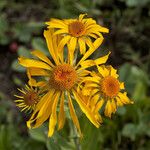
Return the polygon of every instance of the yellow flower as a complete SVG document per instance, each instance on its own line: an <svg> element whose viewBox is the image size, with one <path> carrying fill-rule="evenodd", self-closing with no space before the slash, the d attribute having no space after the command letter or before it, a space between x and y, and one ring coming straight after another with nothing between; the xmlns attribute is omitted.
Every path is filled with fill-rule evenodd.
<svg viewBox="0 0 150 150"><path fill-rule="evenodd" d="M14 101L18 104L16 104L20 109L21 107L21 111L29 111L34 109L36 104L37 104L40 98L39 93L36 88L35 90L33 87L29 87L27 84L25 87L25 89L18 89L21 93L21 95L13 95L18 98L18 99Z"/></svg>
<svg viewBox="0 0 150 150"><path fill-rule="evenodd" d="M46 93L41 99L37 105L30 119L27 123L29 128L35 128L41 126L49 117L49 129L48 136L52 136L54 132L56 124L58 123L58 130L63 128L65 122L65 118L64 103L67 103L70 113L72 120L78 131L81 137L81 132L79 122L73 105L73 101L77 102L82 111L93 124L98 128L100 124L100 120L97 119L90 109L86 104L81 94L77 91L78 83L82 81L91 71L85 70L90 66L95 66L95 62L88 65L90 60L85 60L95 51L90 48L80 60L77 64L73 55L69 55L69 57L64 58L64 53L58 53L57 48L58 41L57 36L53 36L53 30L48 30L44 32L44 34L48 47L50 53L53 59L52 61L41 52L36 50L31 53L40 60L35 59L19 58L19 62L22 66L26 67L28 71L29 81L30 84L38 87ZM109 56L107 55L100 58L95 61L97 65L105 63ZM44 77L44 79L38 82L31 77L38 76ZM100 44L99 39L94 42L94 46L97 48ZM59 107L59 111L58 116L56 110L59 102L60 102ZM97 117L100 118L100 117L97 113Z"/></svg>
<svg viewBox="0 0 150 150"><path fill-rule="evenodd" d="M78 47L80 49L80 53L83 54L85 53L86 49L86 45L90 48L91 48L95 49L93 43L91 39L95 39L99 38L102 40L103 40L103 36L102 36L101 32L108 33L109 31L108 29L97 24L96 21L91 18L84 18L86 14L81 14L78 19L68 19L62 20L56 19L52 19L48 22L45 23L48 25L48 28L52 28L56 30L55 31L54 35L62 35L62 37L63 37L58 46L58 50L61 51L66 44L68 45L68 49L72 52Z"/></svg>
<svg viewBox="0 0 150 150"><path fill-rule="evenodd" d="M117 71L111 66L97 66L98 68L98 73L92 72L91 75L93 77L88 77L84 79L85 87L83 90L83 94L86 95L90 94L93 95L91 99L91 104L89 105L94 106L95 104L97 108L100 109L104 106L104 112L105 116L111 117L111 114L116 112L118 106L122 106L125 104L132 104L133 102L129 100L129 99L126 92L122 92L123 89L124 91L124 84L123 82L119 82L118 77Z"/></svg>

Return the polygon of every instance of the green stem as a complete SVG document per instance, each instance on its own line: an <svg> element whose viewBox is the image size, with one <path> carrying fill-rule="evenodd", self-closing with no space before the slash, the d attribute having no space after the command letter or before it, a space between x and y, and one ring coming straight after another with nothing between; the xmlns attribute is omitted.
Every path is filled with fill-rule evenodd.
<svg viewBox="0 0 150 150"><path fill-rule="evenodd" d="M80 137L78 135L76 127L75 128L74 124L72 124L73 134L74 132L74 137L73 137L76 148L76 150L82 150L82 148L80 142Z"/></svg>

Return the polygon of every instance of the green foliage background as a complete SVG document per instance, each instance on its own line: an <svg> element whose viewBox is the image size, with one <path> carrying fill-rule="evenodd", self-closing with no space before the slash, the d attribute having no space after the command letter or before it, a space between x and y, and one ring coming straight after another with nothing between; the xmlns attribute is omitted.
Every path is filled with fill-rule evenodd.
<svg viewBox="0 0 150 150"><path fill-rule="evenodd" d="M150 49L150 23L149 19L150 15L150 0L65 0L42 0L0 0L0 150L73 150L77 149L88 150L150 150ZM28 130L25 123L29 116L22 113L16 107L13 101L14 99L13 95L16 91L16 87L22 87L27 80L24 68L20 67L17 62L17 57L21 55L30 57L30 49L39 49L47 53L47 48L42 34L45 27L44 22L53 17L62 18L76 17L81 13L88 13L88 16L92 17L98 21L98 23L110 29L110 33L106 35L103 45L92 57L97 57L106 50L112 51L108 63L112 65L119 70L120 80L125 81L126 88L130 98L136 103L134 105L126 106L118 109L117 113L111 119L105 118L102 127L96 129L81 113L77 107L77 111L84 136L83 140L79 141L72 126L72 124L67 113L68 118L64 129L60 132L56 132L54 136L50 139L47 138L47 128L46 124L40 128L32 130Z"/></svg>

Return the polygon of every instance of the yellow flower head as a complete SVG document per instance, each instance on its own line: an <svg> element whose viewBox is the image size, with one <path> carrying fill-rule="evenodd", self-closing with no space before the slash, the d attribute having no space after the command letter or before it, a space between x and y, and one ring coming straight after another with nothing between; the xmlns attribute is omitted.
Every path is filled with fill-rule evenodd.
<svg viewBox="0 0 150 150"><path fill-rule="evenodd" d="M33 87L29 87L27 84L25 87L25 89L18 89L21 93L21 95L13 95L18 98L18 99L14 101L18 104L16 104L20 109L21 107L21 111L29 111L34 109L36 104L37 104L40 98L39 93L37 90L38 89L33 89Z"/></svg>
<svg viewBox="0 0 150 150"><path fill-rule="evenodd" d="M98 128L100 124L100 115L96 112L96 116L87 105L81 94L77 91L78 85L91 71L86 70L88 67L105 63L108 58L109 54L101 58L97 59L94 63L89 63L93 60L86 60L94 51L91 47L80 60L77 64L73 54L65 57L63 51L60 54L57 50L57 45L59 42L58 36L53 36L54 33L53 30L48 30L44 32L49 51L54 61L52 61L40 51L36 50L31 53L39 59L19 58L19 62L22 66L26 67L28 71L29 81L30 84L39 87L45 94L40 100L38 104L37 104L31 117L27 124L29 128L33 127L34 128L38 127L49 118L49 129L48 136L52 136L54 132L56 124L58 123L58 129L63 128L65 121L64 103L67 103L70 113L72 119L80 135L82 136L79 123L73 104L75 100L83 112L92 123ZM38 82L32 77L39 76L44 77L44 79ZM94 42L94 48L100 46L99 39ZM59 103L59 111L58 116L56 110Z"/></svg>
<svg viewBox="0 0 150 150"><path fill-rule="evenodd" d="M83 92L84 95L88 95L88 93L90 93L94 96L91 99L91 105L97 105L98 109L101 109L103 105L105 107L104 114L109 117L111 117L111 114L116 112L116 110L118 106L122 106L125 104L130 104L134 102L130 101L128 97L126 92L122 92L124 89L124 83L120 82L119 83L117 71L111 66L97 66L98 68L98 73L92 72L91 75L93 77L89 77L84 79L85 84L86 84L84 89ZM86 92L89 91L90 89L90 92Z"/></svg>
<svg viewBox="0 0 150 150"><path fill-rule="evenodd" d="M58 46L58 50L61 51L66 44L67 44L69 50L73 52L77 48L79 48L81 54L84 54L86 50L86 45L91 48L95 49L92 41L99 38L102 40L103 40L103 36L102 36L101 32L108 33L109 31L108 29L97 24L96 21L91 18L84 18L86 14L81 14L78 19L68 19L62 20L56 19L52 19L48 22L45 23L49 26L47 27L55 30L54 36L55 35L62 35L62 39L59 44Z"/></svg>

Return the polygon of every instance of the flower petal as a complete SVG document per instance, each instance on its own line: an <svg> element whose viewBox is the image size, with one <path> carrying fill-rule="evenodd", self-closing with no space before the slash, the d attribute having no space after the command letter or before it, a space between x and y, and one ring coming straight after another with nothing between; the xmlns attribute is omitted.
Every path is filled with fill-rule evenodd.
<svg viewBox="0 0 150 150"><path fill-rule="evenodd" d="M63 38L62 39L59 44L58 46L58 50L59 52L62 51L62 50L66 44L67 44L71 37L69 36L71 35L68 35Z"/></svg>
<svg viewBox="0 0 150 150"><path fill-rule="evenodd" d="M71 98L70 93L68 93L68 101L70 113L72 119L74 124L76 127L81 137L82 137L82 135L79 122L74 109Z"/></svg>
<svg viewBox="0 0 150 150"><path fill-rule="evenodd" d="M52 57L56 64L59 64L59 58L57 56L58 51L57 53L58 50L54 48L58 47L57 46L53 39L54 37L53 36L53 32L55 32L51 29L48 30L44 30L44 36L46 40L49 51ZM56 39L56 36L55 37Z"/></svg>
<svg viewBox="0 0 150 150"><path fill-rule="evenodd" d="M111 105L110 100L108 100L105 107L105 111L104 112L105 116L107 116L111 118L112 110L112 109Z"/></svg>
<svg viewBox="0 0 150 150"><path fill-rule="evenodd" d="M64 104L64 92L62 92L60 103L60 108L58 118L58 130L62 129L64 125L65 121L65 117Z"/></svg>
<svg viewBox="0 0 150 150"><path fill-rule="evenodd" d="M86 37L85 40L86 45L87 44L89 48L94 49L95 49L94 45L89 37Z"/></svg>
<svg viewBox="0 0 150 150"><path fill-rule="evenodd" d="M77 38L73 37L72 36L68 44L68 52L69 56L70 64L73 64L74 60L74 52L76 48L77 42Z"/></svg>
<svg viewBox="0 0 150 150"><path fill-rule="evenodd" d="M98 112L100 110L104 103L104 100L102 99L96 104L95 111L96 112Z"/></svg>
<svg viewBox="0 0 150 150"><path fill-rule="evenodd" d="M49 22L46 22L46 23L48 26L48 28L66 28L68 26L61 20L52 18Z"/></svg>
<svg viewBox="0 0 150 150"><path fill-rule="evenodd" d="M132 102L127 96L127 93L126 92L122 93L120 92L119 91L118 96L123 104L133 104L133 100Z"/></svg>
<svg viewBox="0 0 150 150"><path fill-rule="evenodd" d="M95 60L86 60L81 63L81 69L84 68L92 67L92 66L96 65L100 65L106 63L107 60L110 54L110 51L108 54L99 58Z"/></svg>
<svg viewBox="0 0 150 150"><path fill-rule="evenodd" d="M35 50L31 52L32 54L40 59L48 64L53 67L54 65L52 63L48 58L49 57L45 57L47 56L42 52L38 50Z"/></svg>
<svg viewBox="0 0 150 150"><path fill-rule="evenodd" d="M54 94L54 90L50 90L48 93L43 96L36 106L29 120L28 122L27 120L27 124L28 128L32 128L33 127L34 129L34 126L39 126L36 124L32 125L32 124L39 116L40 118L42 113L43 115L43 110L42 110L40 109L44 106L48 106L43 104L50 102L49 101L50 98L51 100L51 96ZM38 117L36 115L40 110L41 110L41 111Z"/></svg>
<svg viewBox="0 0 150 150"><path fill-rule="evenodd" d="M86 49L86 45L84 40L82 39L84 38L79 38L78 40L80 51L81 54L85 54Z"/></svg>
<svg viewBox="0 0 150 150"><path fill-rule="evenodd" d="M57 115L56 110L59 99L59 97L61 93L59 92L57 92L55 97L54 98L54 102L53 103L51 116L49 120L49 126L48 137L51 137L53 135L57 121Z"/></svg>
<svg viewBox="0 0 150 150"><path fill-rule="evenodd" d="M41 61L36 60L32 59L30 59L21 57L19 58L18 59L20 64L23 66L28 68L29 67L37 68L41 68L49 70L52 70L52 68L47 64Z"/></svg>
<svg viewBox="0 0 150 150"><path fill-rule="evenodd" d="M82 20L84 17L85 16L88 14L80 14L79 17L79 21L83 21Z"/></svg>
<svg viewBox="0 0 150 150"><path fill-rule="evenodd" d="M84 114L85 112L85 114L90 121L91 121L98 129L100 125L95 118L93 113L91 111L85 104L86 103L83 103L81 98L75 90L72 90L73 94L75 98L75 99L79 105L81 109L83 112Z"/></svg>
<svg viewBox="0 0 150 150"><path fill-rule="evenodd" d="M28 68L29 74L32 76L50 76L50 73L49 72L44 70L45 69L37 68Z"/></svg>
<svg viewBox="0 0 150 150"><path fill-rule="evenodd" d="M84 55L79 62L78 61L77 67L85 60L95 51L98 47L102 44L103 38L99 38L95 40L93 44L94 44L95 49L89 48L89 49Z"/></svg>
<svg viewBox="0 0 150 150"><path fill-rule="evenodd" d="M68 31L67 29L61 29L56 31L55 30L54 35L60 34L64 34L69 32Z"/></svg>
<svg viewBox="0 0 150 150"><path fill-rule="evenodd" d="M117 109L115 100L113 98L111 102L112 112L115 113Z"/></svg>

